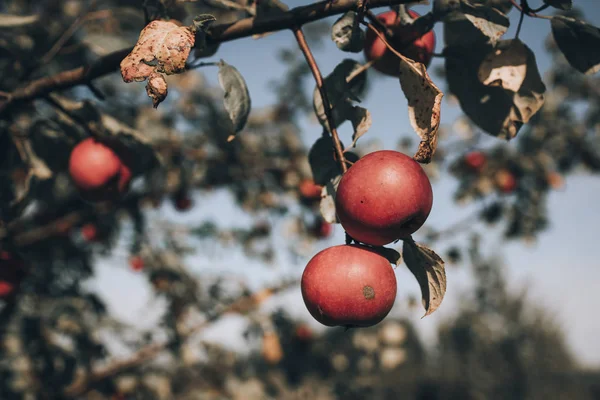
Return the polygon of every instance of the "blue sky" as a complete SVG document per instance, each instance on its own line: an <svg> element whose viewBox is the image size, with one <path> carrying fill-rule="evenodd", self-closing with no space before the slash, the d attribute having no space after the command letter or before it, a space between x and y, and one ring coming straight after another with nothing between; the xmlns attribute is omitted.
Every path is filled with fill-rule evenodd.
<svg viewBox="0 0 600 400"><path fill-rule="evenodd" d="M598 205L600 194L600 178L580 175L567 178L565 190L553 192L549 198L551 228L539 236L537 242L530 246L520 243L504 244L497 240L498 232L492 231L486 235L487 252L500 252L506 261L509 286L513 291L528 287L531 303L544 307L565 329L569 344L584 365L600 366L600 341L593 339L600 337L600 320L596 317L600 303L596 294L600 278L600 264L594 251L600 231ZM152 297L145 278L128 270L126 257L120 254L99 260L97 275L91 284L106 300L119 318L137 325L150 327L156 321L158 304ZM266 84L271 80L283 76L285 70L276 58L276 49L295 44L293 36L288 30L258 40L245 39L223 44L214 59L221 58L238 68L246 79L255 109L273 104L275 97ZM383 148L395 148L400 137L414 135L408 121L406 103L397 80L370 73L370 91L361 104L372 113L373 125L359 143L372 139L380 140ZM266 268L259 263L245 258L241 252L225 251L208 258L199 252L187 258L186 262L190 269L198 274L233 273L247 278L255 288L282 275L301 275L303 265L295 265L283 254L279 255L277 266ZM422 310L407 310L404 299L409 295L419 295L417 282L401 265L397 270L399 298L392 313L410 317L426 339L433 340L434 326L454 315L460 296L467 294L470 283L466 268L448 268L448 293L443 305L433 315L421 320ZM249 217L234 207L232 197L224 191L204 197L191 212L178 215L167 202L152 215L178 223L196 225L209 216L223 226L239 226L249 222ZM473 208L456 206L451 200L456 181L444 174L434 184L434 207L427 223L437 228L443 228L471 213ZM549 67L550 59L544 51L543 43L551 28L547 20L525 18L520 37L535 53L542 76ZM239 348L243 348L238 328L244 323L233 315L206 332L206 337L220 340ZM363 56L340 52L331 41L325 41L325 46L313 51L324 76L340 61L349 56L363 62ZM311 321L298 290L290 291L269 305L286 304L295 316ZM600 8L596 0L574 0L583 9L586 20L600 27ZM307 119L301 122L304 140L308 145L320 136L321 128ZM442 106L442 123L451 124L461 113L459 108L444 102ZM334 237L317 245L308 256L327 246L343 243L343 230L336 225ZM519 14L514 10L509 15L512 25L504 38L513 38ZM435 28L437 36L437 53L443 49L442 25ZM211 82L217 85L216 68L202 71ZM341 129L342 138L348 144L351 133L350 127L345 125ZM310 1L286 1L290 5L304 5ZM416 6L415 11L425 13L430 6ZM445 90L445 81L433 77L439 87ZM307 93L311 93L314 85L311 80L306 86ZM446 244L440 243L434 248L441 253ZM444 61L435 58L430 69ZM534 9L542 0L531 0ZM285 241L281 234L276 240Z"/></svg>

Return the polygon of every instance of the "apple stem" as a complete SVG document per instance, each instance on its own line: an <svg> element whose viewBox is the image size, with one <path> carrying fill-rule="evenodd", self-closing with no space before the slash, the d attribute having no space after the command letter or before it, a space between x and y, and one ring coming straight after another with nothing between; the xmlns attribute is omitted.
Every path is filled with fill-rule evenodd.
<svg viewBox="0 0 600 400"><path fill-rule="evenodd" d="M335 151L343 173L347 171L347 166L346 161L341 143L336 129L331 111L331 105L328 98L323 78L315 59L309 47L301 27L295 27L293 31L298 44L310 68L321 96L330 132L334 143Z"/></svg>

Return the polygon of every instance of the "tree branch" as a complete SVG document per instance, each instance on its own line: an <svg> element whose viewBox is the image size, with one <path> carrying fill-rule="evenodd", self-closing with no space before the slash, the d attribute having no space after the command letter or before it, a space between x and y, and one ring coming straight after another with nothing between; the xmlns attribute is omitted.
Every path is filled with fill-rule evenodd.
<svg viewBox="0 0 600 400"><path fill-rule="evenodd" d="M313 75L322 99L324 109L337 156L343 173L347 172L347 167L345 158L339 137L334 122L331 105L329 101L326 88L325 89L323 78L315 59L307 43L301 28L299 27L294 29L294 34L300 48L304 55Z"/></svg>
<svg viewBox="0 0 600 400"><path fill-rule="evenodd" d="M228 24L213 25L209 30L207 38L207 45L226 42L258 34L288 29L331 16L353 10L357 11L357 0L338 0L334 2L327 0L313 4L295 8L272 17L262 18L250 17ZM68 89L79 85L86 84L95 79L118 70L121 60L131 52L132 48L126 48L103 56L91 64L32 81L10 93L6 93L0 101L0 115L13 105L20 102L33 100L46 95L54 91ZM372 8L408 3L412 0L371 0L367 2L366 8Z"/></svg>

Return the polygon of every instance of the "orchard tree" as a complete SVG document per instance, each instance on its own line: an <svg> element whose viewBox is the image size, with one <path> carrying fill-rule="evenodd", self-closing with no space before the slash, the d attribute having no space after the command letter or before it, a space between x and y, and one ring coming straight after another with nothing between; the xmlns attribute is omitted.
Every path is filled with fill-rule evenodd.
<svg viewBox="0 0 600 400"><path fill-rule="evenodd" d="M453 247L444 258L455 263L465 252L479 284L474 307L461 310L456 320L440 329L440 349L428 355L410 323L387 317L398 295L393 265L406 265L418 283L426 317L442 306L447 285L444 260L432 248L459 229L471 229L473 219L504 226L506 239L529 241L549 226L546 197L576 170L599 171L600 83L600 29L589 24L568 0L473 0L432 0L429 12L420 15L409 9L413 0L327 0L291 8L277 0L90 0L43 1L10 0L0 5L0 274L2 365L1 399L109 398L113 399L228 398L401 398L520 398L550 395L543 382L578 371L557 329L533 325L523 316L524 301L506 294L498 262L482 260L477 240ZM127 267L146 278L167 306L159 327L144 332L118 321L83 283L94 274L96 256L123 252ZM301 280L289 279L253 292L244 281L191 273L183 261L191 253L190 236L206 248L241 246L247 256L269 264L277 258L273 226L287 225L289 249L306 267ZM240 70L218 56L221 43L289 30L297 45L280 51L288 73L273 85L278 100L270 108L252 109L251 93ZM371 131L372 115L359 102L368 95L369 79L388 79L409 106L399 118L408 118L418 143L403 138L396 149L365 150L360 139ZM168 201L181 214L204 205L191 195L216 189L227 189L254 222L246 229L223 229L209 220L186 230L158 217L152 209ZM454 201L475 200L482 204L475 216L443 231L426 223L436 197L430 181L438 169L447 169L459 182ZM197 334L230 312L248 318L247 344L261 349L244 357L197 339ZM261 308L267 298L293 287L299 288L310 315L330 329L320 338L282 310L266 314ZM521 26L533 17L549 20L547 48L555 63L543 80L534 53L519 37ZM339 64L329 73L321 71L310 46L326 38L339 47ZM456 100L465 115L456 122L463 135L441 129L443 95ZM580 373L575 384L558 388L568 398L599 398ZM308 149L301 140L300 118L313 115L321 125ZM330 236L335 223L345 231L346 242L312 253L312 244ZM482 331L490 321L504 321L510 329L491 338ZM130 356L114 360L108 348L111 339L129 348ZM520 15L515 38L506 38L510 11ZM528 356L523 342L562 366L553 371L544 356ZM353 135L342 139L337 128L349 121ZM444 58L442 70L427 70L433 57ZM476 145L483 134L495 138L496 144L484 147ZM199 70L218 77L219 87L208 84ZM304 79L313 76L314 92L305 94ZM498 357L497 370L487 367L485 356ZM436 38L432 29L442 23L444 38ZM587 106L583 116L574 110L583 101ZM477 380L476 372L485 370L487 381ZM412 239L416 231L424 235L422 244ZM332 25L321 21L334 16Z"/></svg>

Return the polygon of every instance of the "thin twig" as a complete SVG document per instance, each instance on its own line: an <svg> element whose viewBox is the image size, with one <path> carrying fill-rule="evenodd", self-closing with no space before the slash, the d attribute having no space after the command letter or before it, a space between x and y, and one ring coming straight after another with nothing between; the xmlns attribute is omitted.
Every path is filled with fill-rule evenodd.
<svg viewBox="0 0 600 400"><path fill-rule="evenodd" d="M334 122L331 105L329 101L323 78L315 59L307 43L301 28L299 27L293 30L297 42L310 68L321 96L324 109L337 156L339 162L343 173L347 172L347 166L342 146Z"/></svg>
<svg viewBox="0 0 600 400"><path fill-rule="evenodd" d="M536 9L532 9L531 12L533 13L537 13L546 9L550 7L550 5L549 4L545 4Z"/></svg>
<svg viewBox="0 0 600 400"><path fill-rule="evenodd" d="M515 39L518 39L522 25L525 13L525 12L522 8L520 15L518 24L515 36Z"/></svg>
<svg viewBox="0 0 600 400"><path fill-rule="evenodd" d="M554 17L550 16L547 16L538 14L533 10L532 10L527 7L527 9L523 7L516 2L516 0L510 0L512 5L520 12L524 12L527 16L535 18L546 19L550 20Z"/></svg>
<svg viewBox="0 0 600 400"><path fill-rule="evenodd" d="M207 66L219 66L219 62L198 62L200 63L191 64L187 64L186 66L186 70L191 70Z"/></svg>
<svg viewBox="0 0 600 400"><path fill-rule="evenodd" d="M346 79L346 82L349 83L354 79L372 66L376 61L377 60L371 60L369 61L353 71L352 72Z"/></svg>

